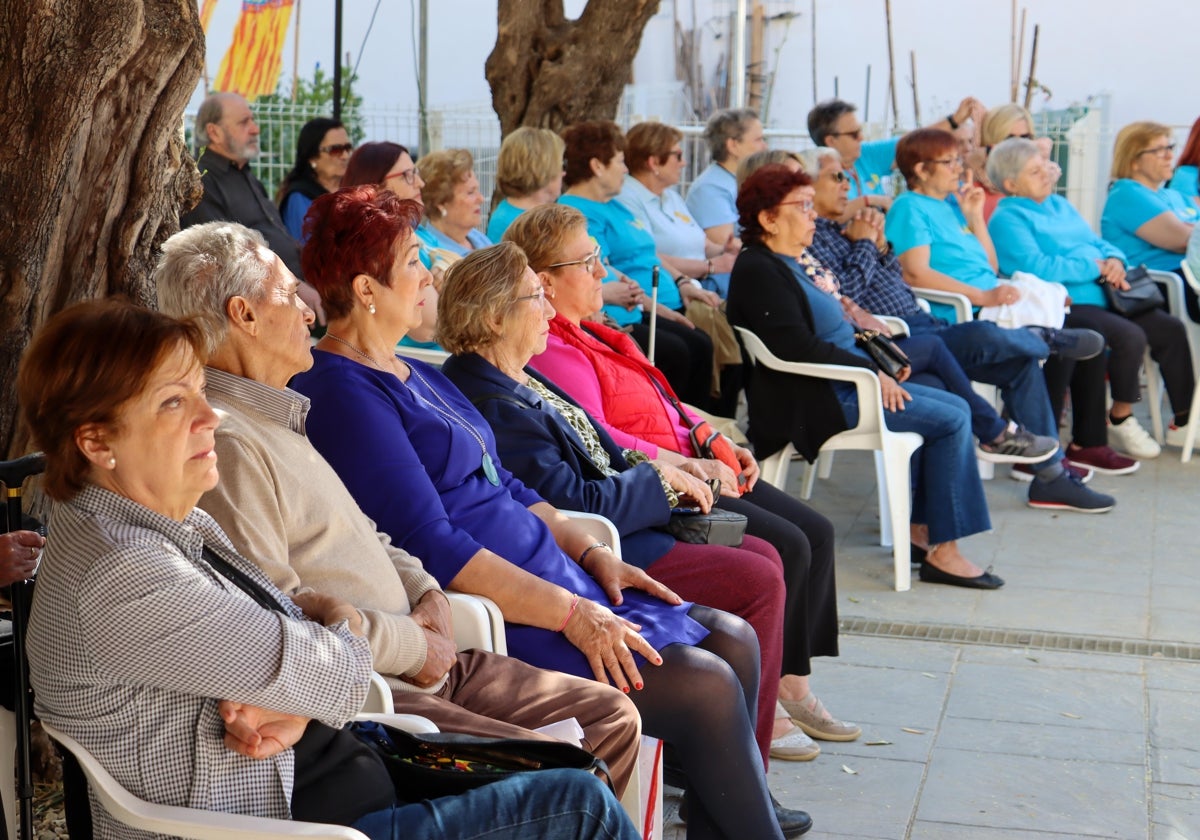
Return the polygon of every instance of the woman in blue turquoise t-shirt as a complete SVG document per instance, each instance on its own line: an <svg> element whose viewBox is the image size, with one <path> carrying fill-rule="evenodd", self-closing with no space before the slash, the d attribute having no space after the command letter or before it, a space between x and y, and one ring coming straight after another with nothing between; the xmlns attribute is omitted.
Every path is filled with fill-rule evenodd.
<svg viewBox="0 0 1200 840"><path fill-rule="evenodd" d="M1200 119L1197 119L1193 124L1184 147L1177 160L1175 170L1167 186L1178 192L1200 209Z"/></svg>

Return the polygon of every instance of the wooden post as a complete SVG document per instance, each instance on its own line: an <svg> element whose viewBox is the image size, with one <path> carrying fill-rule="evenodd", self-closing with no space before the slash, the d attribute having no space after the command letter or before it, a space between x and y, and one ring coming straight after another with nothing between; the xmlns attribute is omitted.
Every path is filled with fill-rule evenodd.
<svg viewBox="0 0 1200 840"><path fill-rule="evenodd" d="M893 131L898 134L900 127L898 109L898 97L895 80L894 48L893 39L891 0L885 0L885 5L889 71L889 87L891 108L893 113ZM884 121L886 124L886 112Z"/></svg>
<svg viewBox="0 0 1200 840"><path fill-rule="evenodd" d="M1034 88L1037 86L1036 79L1036 66L1038 45L1039 29L1039 25L1035 24L1033 30L1029 76L1026 82L1026 91L1024 101L1024 106L1027 111L1030 107Z"/></svg>
<svg viewBox="0 0 1200 840"><path fill-rule="evenodd" d="M765 16L763 4L755 0L751 10L750 49L749 73L748 77L749 87L747 101L747 107L756 111L761 111L764 99L763 89L766 76L766 67L763 56L764 42Z"/></svg>
<svg viewBox="0 0 1200 840"><path fill-rule="evenodd" d="M910 51L910 60L911 82L914 112L914 117L915 125L921 126L922 122L920 114L920 110L917 81L917 74L915 56L915 51Z"/></svg>

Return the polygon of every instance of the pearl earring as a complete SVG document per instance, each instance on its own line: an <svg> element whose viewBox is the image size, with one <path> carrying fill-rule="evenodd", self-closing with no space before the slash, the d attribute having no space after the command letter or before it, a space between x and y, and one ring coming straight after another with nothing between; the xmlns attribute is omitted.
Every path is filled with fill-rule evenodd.
<svg viewBox="0 0 1200 840"><path fill-rule="evenodd" d="M107 464L109 468L115 468L116 464L116 458L111 456L108 460Z"/></svg>
<svg viewBox="0 0 1200 840"><path fill-rule="evenodd" d="M372 303L368 305L368 309L369 313L373 315L376 313L376 309L375 305Z"/></svg>
<svg viewBox="0 0 1200 840"><path fill-rule="evenodd" d="M441 217L446 217L447 215L447 210L443 207L439 208L439 209Z"/></svg>

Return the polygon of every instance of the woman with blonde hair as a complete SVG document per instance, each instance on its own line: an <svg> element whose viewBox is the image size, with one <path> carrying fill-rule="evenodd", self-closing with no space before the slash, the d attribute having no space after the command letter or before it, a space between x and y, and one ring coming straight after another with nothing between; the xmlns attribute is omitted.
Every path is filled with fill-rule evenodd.
<svg viewBox="0 0 1200 840"><path fill-rule="evenodd" d="M478 227L482 217L481 208L484 200L474 168L473 156L466 148L440 150L425 155L416 163L424 183L421 196L427 220L418 229L418 235L431 249L441 249L459 257L464 256L471 251L493 243Z"/></svg>
<svg viewBox="0 0 1200 840"><path fill-rule="evenodd" d="M987 160L992 148L1007 139L1016 138L1032 140L1037 143L1042 155L1048 163L1048 173L1054 185L1061 176L1061 168L1051 160L1053 142L1048 138L1034 138L1034 120L1028 109L1015 103L1007 103L990 109L980 123L977 142L974 148L964 156L966 166L985 192L984 213L985 221L989 220L1004 192L989 179L987 172Z"/></svg>
<svg viewBox="0 0 1200 840"><path fill-rule="evenodd" d="M564 143L559 135L548 129L523 126L510 133L502 142L497 161L497 190L505 197L492 209L486 235L494 242L498 242L507 228L520 213L540 205L555 202L562 190Z"/></svg>

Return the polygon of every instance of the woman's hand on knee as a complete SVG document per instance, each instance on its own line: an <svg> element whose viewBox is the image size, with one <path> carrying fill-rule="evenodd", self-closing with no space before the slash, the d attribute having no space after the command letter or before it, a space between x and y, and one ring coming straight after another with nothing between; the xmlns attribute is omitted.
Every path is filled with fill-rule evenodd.
<svg viewBox="0 0 1200 840"><path fill-rule="evenodd" d="M582 599L563 631L567 639L585 655L597 681L614 685L625 693L642 688L643 681L632 654L640 653L652 664L659 665L663 662L659 653L637 632L641 627L618 616L605 607L587 599Z"/></svg>
<svg viewBox="0 0 1200 840"><path fill-rule="evenodd" d="M905 411L905 402L911 401L912 396L893 379L885 374L880 374L879 378L881 391L882 403L885 410L896 412Z"/></svg>

